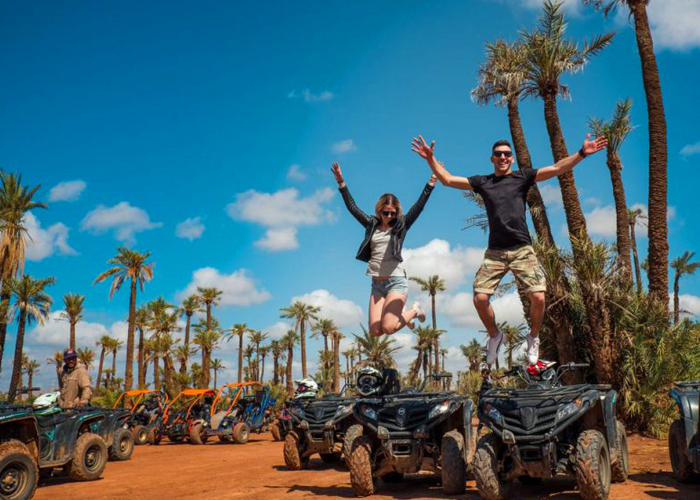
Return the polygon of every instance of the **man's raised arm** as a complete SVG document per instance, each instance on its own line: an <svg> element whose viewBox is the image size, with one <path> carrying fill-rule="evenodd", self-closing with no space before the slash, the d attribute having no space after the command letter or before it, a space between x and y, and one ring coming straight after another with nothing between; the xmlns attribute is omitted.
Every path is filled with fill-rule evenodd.
<svg viewBox="0 0 700 500"><path fill-rule="evenodd" d="M600 137L590 140L590 134L588 134L580 150L576 153L560 160L554 165L538 169L535 179L536 182L543 181L563 174L569 171L582 160L588 156L596 153L606 147L608 142L605 137Z"/></svg>
<svg viewBox="0 0 700 500"><path fill-rule="evenodd" d="M434 155L435 140L429 146L421 135L417 138L413 139L411 150L415 152L420 156L425 159L435 175L442 184L453 188L465 190L474 190L466 177L455 176L449 173L445 168L442 162L438 161Z"/></svg>

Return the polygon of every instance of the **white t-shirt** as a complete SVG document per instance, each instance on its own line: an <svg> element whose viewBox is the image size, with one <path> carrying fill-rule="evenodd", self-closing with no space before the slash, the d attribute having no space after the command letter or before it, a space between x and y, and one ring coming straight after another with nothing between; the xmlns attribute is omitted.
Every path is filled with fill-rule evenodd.
<svg viewBox="0 0 700 500"><path fill-rule="evenodd" d="M371 252L371 256L368 265L366 274L372 276L406 276L405 272L401 265L401 262L394 257L390 246L391 236L391 228L385 231L378 229L375 230L371 238L370 246Z"/></svg>

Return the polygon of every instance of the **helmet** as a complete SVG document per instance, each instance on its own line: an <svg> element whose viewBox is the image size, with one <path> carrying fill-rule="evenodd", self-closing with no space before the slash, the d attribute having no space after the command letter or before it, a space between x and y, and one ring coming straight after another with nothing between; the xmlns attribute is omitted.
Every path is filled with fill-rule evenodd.
<svg viewBox="0 0 700 500"><path fill-rule="evenodd" d="M297 387L295 393L294 398L311 397L316 397L318 392L318 385L313 379L307 378L306 379L296 380L295 383Z"/></svg>
<svg viewBox="0 0 700 500"><path fill-rule="evenodd" d="M34 400L33 407L37 415L49 415L60 412L61 410L58 404L60 396L60 392L53 392L40 395Z"/></svg>
<svg viewBox="0 0 700 500"><path fill-rule="evenodd" d="M383 378L381 373L378 369L371 367L363 367L358 371L357 384L357 389L360 395L367 396L377 394L381 391L383 383Z"/></svg>

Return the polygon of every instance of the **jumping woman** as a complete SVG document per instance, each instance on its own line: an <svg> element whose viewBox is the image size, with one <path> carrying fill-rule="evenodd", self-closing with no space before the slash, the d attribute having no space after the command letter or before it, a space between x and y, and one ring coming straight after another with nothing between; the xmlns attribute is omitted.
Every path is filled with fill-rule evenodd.
<svg viewBox="0 0 700 500"><path fill-rule="evenodd" d="M415 203L404 216L398 198L391 193L382 194L375 206L375 215L370 216L357 207L347 187L338 163L333 163L331 169L339 186L339 190L348 210L365 229L365 236L356 256L357 259L368 263L366 274L370 276L372 280L369 309L369 331L372 336L390 335L398 331L406 325L413 330L415 317L422 322L425 318L424 310L418 302L414 302L409 310L403 311L407 299L408 289L408 280L402 264L401 252L406 234L421 213L437 181L437 177L433 174Z"/></svg>

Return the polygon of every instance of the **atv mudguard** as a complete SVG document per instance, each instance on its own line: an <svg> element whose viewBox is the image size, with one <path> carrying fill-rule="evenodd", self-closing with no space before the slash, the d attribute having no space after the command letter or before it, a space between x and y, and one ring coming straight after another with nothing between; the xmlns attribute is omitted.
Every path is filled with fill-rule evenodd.
<svg viewBox="0 0 700 500"><path fill-rule="evenodd" d="M36 419L32 413L20 408L16 411L5 411L0 416L0 429L2 429L2 434L3 438L16 439L24 443L28 448L34 459L38 461L39 451L39 434L38 425Z"/></svg>
<svg viewBox="0 0 700 500"><path fill-rule="evenodd" d="M605 426L605 432L607 441L611 456L615 456L617 449L618 439L617 439L616 416L615 406L618 394L616 390L609 390L605 396L602 402L603 415Z"/></svg>
<svg viewBox="0 0 700 500"><path fill-rule="evenodd" d="M474 405L472 399L465 399L462 410L463 414L464 424L464 435L465 441L463 451L465 461L468 460L470 453L470 448L472 441L472 435L474 431L471 423L474 410Z"/></svg>
<svg viewBox="0 0 700 500"><path fill-rule="evenodd" d="M678 406L681 418L683 432L686 443L686 448L691 447L691 442L696 433L700 433L699 427L700 425L700 388L684 388L674 387L669 392L670 396L675 400Z"/></svg>

